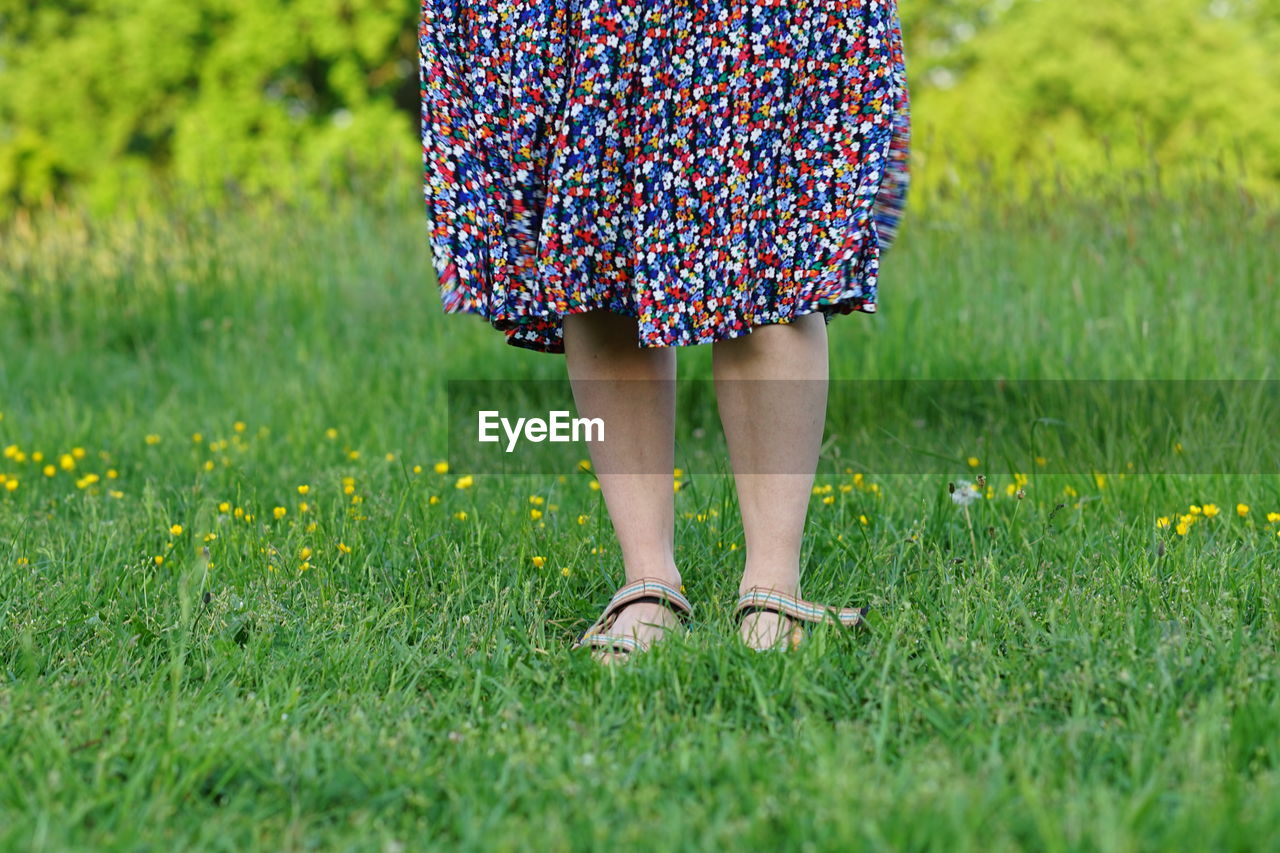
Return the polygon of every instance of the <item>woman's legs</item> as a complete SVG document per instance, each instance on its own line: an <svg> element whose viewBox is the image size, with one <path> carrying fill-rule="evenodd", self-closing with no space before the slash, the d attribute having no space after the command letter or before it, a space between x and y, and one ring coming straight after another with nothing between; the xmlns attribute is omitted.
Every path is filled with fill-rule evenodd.
<svg viewBox="0 0 1280 853"><path fill-rule="evenodd" d="M759 327L746 336L713 344L713 360L718 406L734 472L745 536L746 565L739 592L756 585L798 595L802 535L821 443L827 402L828 361L826 325L821 313L812 313L787 324ZM787 624L775 613L748 614L742 622L742 638L757 648L774 646Z"/></svg>
<svg viewBox="0 0 1280 853"><path fill-rule="evenodd" d="M656 576L679 588L681 579L674 560L674 500L671 476L674 464L675 352L669 348L642 348L637 345L636 321L604 310L567 316L563 325L566 363L579 417L601 418L605 425L605 441L591 443L592 464L621 548L626 581ZM659 638L664 628L680 624L672 611L657 603L637 602L624 607L610 633L636 636L644 644Z"/></svg>

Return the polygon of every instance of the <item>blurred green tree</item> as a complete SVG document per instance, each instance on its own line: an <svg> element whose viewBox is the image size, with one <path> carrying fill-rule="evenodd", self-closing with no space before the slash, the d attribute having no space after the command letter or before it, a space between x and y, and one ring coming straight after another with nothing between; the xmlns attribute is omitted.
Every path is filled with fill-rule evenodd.
<svg viewBox="0 0 1280 853"><path fill-rule="evenodd" d="M86 186L103 201L145 190L152 178L164 176L219 191L288 193L292 187L380 178L412 166L417 112L416 6L412 0L115 0L0 1L0 198L11 204L34 204L57 196L71 186Z"/></svg>

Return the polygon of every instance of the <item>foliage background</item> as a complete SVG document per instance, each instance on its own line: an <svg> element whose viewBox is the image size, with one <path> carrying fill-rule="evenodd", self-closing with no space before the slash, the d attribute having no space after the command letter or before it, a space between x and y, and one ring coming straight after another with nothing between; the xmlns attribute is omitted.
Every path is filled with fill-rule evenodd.
<svg viewBox="0 0 1280 853"><path fill-rule="evenodd" d="M161 184L194 187L211 194L293 196L310 188L406 186L418 180L416 4L413 0L57 0L0 0L0 214L57 200L80 188L99 211L145 195ZM1156 165L1161 176L1212 176L1264 196L1280 189L1280 0L1136 0L1123 4L1078 3L1073 0L904 0L902 8L916 125L916 204L956 194L975 180L1023 190L1047 179L1071 180L1083 188Z"/></svg>

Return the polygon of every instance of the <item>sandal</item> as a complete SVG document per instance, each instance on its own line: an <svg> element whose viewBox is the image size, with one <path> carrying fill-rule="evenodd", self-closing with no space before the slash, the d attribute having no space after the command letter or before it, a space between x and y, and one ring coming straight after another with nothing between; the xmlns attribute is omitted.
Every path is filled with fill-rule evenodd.
<svg viewBox="0 0 1280 853"><path fill-rule="evenodd" d="M608 633L623 608L629 604L644 601L660 603L671 610L687 625L692 612L692 605L679 590L664 581L653 578L642 578L622 586L613 596L600 617L571 648L576 649L583 647L599 648L614 652L622 651L628 654L635 651L645 651L649 647L632 636Z"/></svg>
<svg viewBox="0 0 1280 853"><path fill-rule="evenodd" d="M734 611L735 625L740 626L745 615L750 612L773 612L788 621L792 627L785 644L767 648L756 649L756 651L783 651L796 648L803 641L805 633L801 623L806 622L821 623L833 620L840 625L856 628L865 625L865 617L869 611L869 607L853 608L836 608L807 601L791 595L760 587L752 587L740 595Z"/></svg>

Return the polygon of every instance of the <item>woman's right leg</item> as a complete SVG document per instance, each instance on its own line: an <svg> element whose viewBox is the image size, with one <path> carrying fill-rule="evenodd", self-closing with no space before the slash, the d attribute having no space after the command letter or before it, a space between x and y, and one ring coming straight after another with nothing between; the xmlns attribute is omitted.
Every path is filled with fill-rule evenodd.
<svg viewBox="0 0 1280 853"><path fill-rule="evenodd" d="M674 500L672 472L674 464L675 352L670 348L639 348L635 320L603 310L567 316L564 323L564 342L567 368L579 417L603 419L606 440L590 444L591 461L621 549L626 581L645 577L660 578L679 588L682 579L674 561ZM661 636L665 628L679 625L679 619L667 608L657 603L637 602L624 607L610 633L634 636L646 645Z"/></svg>

